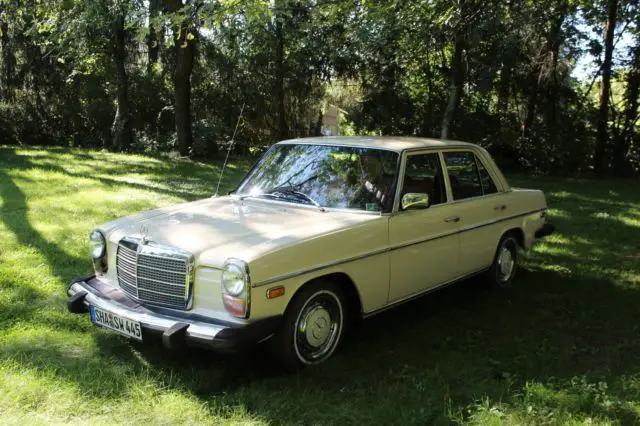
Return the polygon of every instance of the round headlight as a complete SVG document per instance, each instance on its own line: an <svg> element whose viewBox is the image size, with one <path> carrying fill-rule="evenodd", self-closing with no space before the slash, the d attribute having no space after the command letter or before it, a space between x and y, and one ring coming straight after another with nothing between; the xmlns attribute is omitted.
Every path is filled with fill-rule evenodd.
<svg viewBox="0 0 640 426"><path fill-rule="evenodd" d="M96 230L91 233L90 238L90 243L92 248L91 254L93 259L99 259L103 257L106 253L106 241L103 235L100 231Z"/></svg>
<svg viewBox="0 0 640 426"><path fill-rule="evenodd" d="M242 294L246 287L248 278L245 265L237 262L232 261L225 264L222 274L222 284L225 291L232 296L238 296Z"/></svg>

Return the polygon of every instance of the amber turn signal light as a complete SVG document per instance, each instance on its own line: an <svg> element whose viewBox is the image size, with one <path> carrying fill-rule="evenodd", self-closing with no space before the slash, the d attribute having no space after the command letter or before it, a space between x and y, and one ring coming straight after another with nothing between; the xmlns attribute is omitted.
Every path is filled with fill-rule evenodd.
<svg viewBox="0 0 640 426"><path fill-rule="evenodd" d="M279 297L284 295L285 293L285 288L282 286L277 287L271 288L267 290L267 299L271 299Z"/></svg>

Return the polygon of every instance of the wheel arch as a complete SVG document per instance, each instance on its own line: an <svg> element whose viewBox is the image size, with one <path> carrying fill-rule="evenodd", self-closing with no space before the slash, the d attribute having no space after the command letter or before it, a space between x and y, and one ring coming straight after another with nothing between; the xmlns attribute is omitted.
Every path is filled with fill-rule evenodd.
<svg viewBox="0 0 640 426"><path fill-rule="evenodd" d="M525 241L525 235L523 230L519 227L514 227L504 231L501 237L501 239L505 236L510 234L514 235L515 238L520 248L524 249L526 248Z"/></svg>
<svg viewBox="0 0 640 426"><path fill-rule="evenodd" d="M343 272L332 272L327 274L314 277L308 280L300 286L289 300L287 305L287 309L291 306L292 302L303 289L315 283L324 281L331 282L338 284L343 291L346 299L347 308L352 315L357 315L358 317L362 317L362 303L360 294L355 283L349 275Z"/></svg>

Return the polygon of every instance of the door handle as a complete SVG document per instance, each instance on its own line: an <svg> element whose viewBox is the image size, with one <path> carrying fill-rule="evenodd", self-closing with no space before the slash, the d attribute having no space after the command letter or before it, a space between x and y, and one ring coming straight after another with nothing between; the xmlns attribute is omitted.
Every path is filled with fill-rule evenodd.
<svg viewBox="0 0 640 426"><path fill-rule="evenodd" d="M460 217L458 216L451 216L453 217L449 217L445 218L445 222L450 223L456 223L460 221Z"/></svg>
<svg viewBox="0 0 640 426"><path fill-rule="evenodd" d="M498 211L502 211L506 210L507 206L503 204L499 205L496 205L494 208L494 210Z"/></svg>

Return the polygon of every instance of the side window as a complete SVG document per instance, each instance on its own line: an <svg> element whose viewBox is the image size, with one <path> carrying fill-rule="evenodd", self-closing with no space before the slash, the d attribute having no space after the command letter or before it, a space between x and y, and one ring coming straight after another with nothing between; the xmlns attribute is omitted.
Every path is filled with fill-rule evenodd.
<svg viewBox="0 0 640 426"><path fill-rule="evenodd" d="M477 159L477 164L479 169L480 177L482 185L484 195L496 193L498 192L496 185L492 178L480 160L481 159Z"/></svg>
<svg viewBox="0 0 640 426"><path fill-rule="evenodd" d="M446 202L446 194L443 175L438 153L412 155L408 156L407 160L403 187L401 196L407 193L425 193L429 195L430 205L436 205Z"/></svg>
<svg viewBox="0 0 640 426"><path fill-rule="evenodd" d="M448 173L454 200L466 199L483 195L483 191L474 154L471 152L463 152L444 152L444 158Z"/></svg>

